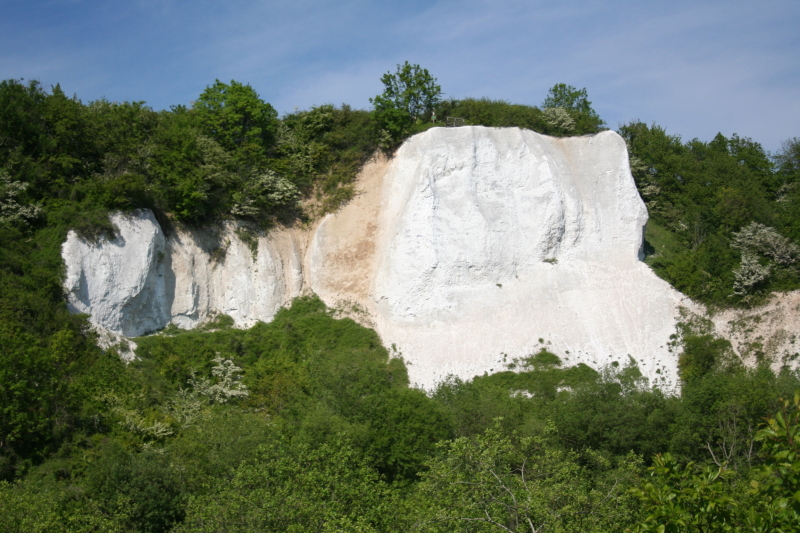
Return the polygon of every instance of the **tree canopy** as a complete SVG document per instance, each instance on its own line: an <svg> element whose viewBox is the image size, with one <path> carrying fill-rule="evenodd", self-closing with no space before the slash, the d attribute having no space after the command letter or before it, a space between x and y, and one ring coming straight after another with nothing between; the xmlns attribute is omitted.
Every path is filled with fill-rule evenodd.
<svg viewBox="0 0 800 533"><path fill-rule="evenodd" d="M599 129L605 124L592 107L585 87L579 90L572 86L563 83L559 83L550 88L547 95L541 106L544 110L553 110L564 109L573 121L573 124L566 128L562 126L562 130L568 131L572 128L577 128L581 129L592 128Z"/></svg>
<svg viewBox="0 0 800 533"><path fill-rule="evenodd" d="M229 85L216 79L214 84L207 87L193 104L192 108L196 113L201 131L219 143L223 148L241 155L246 159L262 155L274 143L277 126L277 113L271 105L263 101L252 87L232 80Z"/></svg>
<svg viewBox="0 0 800 533"><path fill-rule="evenodd" d="M379 127L394 142L401 140L409 131L410 126L418 120L428 120L436 105L440 102L441 88L427 70L416 64L412 65L407 61L402 65L398 65L395 73L387 72L382 76L381 81L385 87L382 94L370 99L374 107L373 115Z"/></svg>

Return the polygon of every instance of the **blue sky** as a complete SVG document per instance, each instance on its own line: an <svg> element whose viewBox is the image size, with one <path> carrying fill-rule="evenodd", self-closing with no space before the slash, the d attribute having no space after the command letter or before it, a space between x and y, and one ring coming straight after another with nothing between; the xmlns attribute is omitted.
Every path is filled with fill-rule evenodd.
<svg viewBox="0 0 800 533"><path fill-rule="evenodd" d="M73 0L0 0L0 78L38 79L47 86L57 83L86 102L103 97L113 101L143 100L156 109L192 102L215 78L249 83L281 113L325 103L347 103L357 108L369 108L368 98L382 92L381 75L406 60L429 69L448 97L486 97L533 105L541 104L550 86L560 82L586 88L596 110L612 129L635 119L656 123L685 138L711 139L717 132L749 136L774 152L786 138L800 136L800 1L654 1L383 0L291 1L129 0L125 1Z"/></svg>

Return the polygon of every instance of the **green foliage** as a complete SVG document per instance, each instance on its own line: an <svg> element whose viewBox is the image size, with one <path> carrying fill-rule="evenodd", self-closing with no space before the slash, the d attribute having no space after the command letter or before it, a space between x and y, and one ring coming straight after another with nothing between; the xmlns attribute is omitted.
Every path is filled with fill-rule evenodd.
<svg viewBox="0 0 800 533"><path fill-rule="evenodd" d="M280 428L271 416L262 412L245 412L230 405L211 407L195 419L194 423L179 432L164 451L168 453L174 463L175 470L179 471L186 494L198 495L206 493L216 485L228 484L233 477L237 468L241 463L255 459L258 447L273 438Z"/></svg>
<svg viewBox="0 0 800 533"><path fill-rule="evenodd" d="M467 123L473 125L481 125L489 127L519 127L543 133L548 132L548 126L541 111L535 107L518 104L511 104L504 101L492 100L485 98L480 99L467 98L459 100L453 99L443 101L437 108L437 114L443 117L452 116L464 118Z"/></svg>
<svg viewBox="0 0 800 533"><path fill-rule="evenodd" d="M48 194L63 195L75 181L84 178L97 169L98 158L102 152L94 139L97 134L96 125L83 111L83 105L75 98L67 98L57 84L51 94L47 94L36 81L31 81L26 85L14 80L0 81L0 167L6 167L14 181L31 184L27 192L32 199L42 199Z"/></svg>
<svg viewBox="0 0 800 533"><path fill-rule="evenodd" d="M800 385L797 375L787 371L775 374L765 365L750 370L737 364L716 369L684 383L680 405L668 433L671 442L665 447L682 460L706 461L710 459L719 465L725 464L738 470L747 469L758 462L759 445L754 439L758 426L777 406L777 398L784 396Z"/></svg>
<svg viewBox="0 0 800 533"><path fill-rule="evenodd" d="M704 375L710 371L717 363L724 360L725 356L731 349L730 342L725 339L716 338L708 334L703 335L690 335L683 338L683 351L680 356L678 363L679 375L683 381L688 381Z"/></svg>
<svg viewBox="0 0 800 533"><path fill-rule="evenodd" d="M108 516L103 513L94 501L82 499L77 499L67 491L56 487L33 487L23 484L12 485L5 482L0 482L0 530L10 533L48 533L54 531L69 533L121 533L126 531L124 520L127 515Z"/></svg>
<svg viewBox="0 0 800 533"><path fill-rule="evenodd" d="M369 100L374 105L373 118L381 131L385 133L390 143L398 143L408 134L412 125L418 121L428 121L442 94L441 88L427 70L416 64L412 65L407 61L402 65L398 64L396 73L388 72L382 76L381 80L385 88L382 94Z"/></svg>
<svg viewBox="0 0 800 533"><path fill-rule="evenodd" d="M23 469L40 460L66 440L84 423L81 404L95 392L100 384L91 381L119 371L122 364L115 354L103 354L96 346L83 317L69 315L63 304L60 283L60 232L54 235L38 234L41 240L35 243L11 228L0 228L0 314L0 400L0 478L7 479L13 477L17 469ZM105 386L113 388L117 380L111 376Z"/></svg>
<svg viewBox="0 0 800 533"><path fill-rule="evenodd" d="M800 172L800 138L796 137L783 142L780 150L774 157L782 178L780 181L779 189L790 183L793 183L792 178L797 177Z"/></svg>
<svg viewBox="0 0 800 533"><path fill-rule="evenodd" d="M156 134L153 156L150 163L151 177L159 207L181 221L199 221L224 213L230 199L230 189L238 187L239 181L235 173L236 167L233 155L211 138L201 134L193 116L178 107L172 114L163 114L161 125Z"/></svg>
<svg viewBox="0 0 800 533"><path fill-rule="evenodd" d="M800 433L800 392L795 392L793 401L782 400L779 412L768 419L754 439L763 443L762 454L766 460L763 465L754 469L750 481L724 464L702 466L690 463L682 467L669 453L655 457L650 478L630 491L644 504L646 516L636 527L635 531L672 532L714 531L735 532L782 532L795 531L800 525L800 461L797 438Z"/></svg>
<svg viewBox="0 0 800 533"><path fill-rule="evenodd" d="M186 411L194 393L212 395L215 387L237 392L246 387L248 394L243 403L247 408L295 420L299 431L308 442L323 439L330 433L330 421L319 421L319 414L335 419L347 431L352 431L354 442L389 481L413 479L436 442L451 435L446 414L422 392L407 389L408 379L402 361L390 358L375 333L347 319L337 321L318 298L298 298L289 309L281 310L270 324L259 324L246 331L227 329L210 332L188 332L140 339L137 353L143 360L135 364L150 376L149 382L159 388L147 394L157 402L171 405L172 418L181 419L176 410ZM241 383L223 373L222 359L217 352L236 360L243 370L244 376ZM213 386L196 375L220 374L221 380ZM159 384L158 377L167 378Z"/></svg>
<svg viewBox="0 0 800 533"><path fill-rule="evenodd" d="M487 428L492 426L495 420L499 420L502 427L509 431L519 427L524 421L524 401L518 396L510 394L509 389L499 386L492 380L476 378L466 382L452 376L451 378L439 384L432 394L432 398L447 410L456 437L473 436L483 432Z"/></svg>
<svg viewBox="0 0 800 533"><path fill-rule="evenodd" d="M538 398L554 399L559 388L574 387L584 383L597 381L598 372L583 364L572 367L562 368L561 358L543 348L536 353L529 357L516 360L507 366L512 370L475 378L476 381L485 381L493 383L509 391L524 391Z"/></svg>
<svg viewBox="0 0 800 533"><path fill-rule="evenodd" d="M452 99L444 101L437 106L437 115L443 117L452 116L464 118L467 124L491 127L517 127L532 130L543 134L556 136L593 134L601 130L602 122L598 119L586 119L587 115L577 110L565 110L561 108L546 108L542 110L537 107L519 104L513 104L499 100L466 98L460 100Z"/></svg>
<svg viewBox="0 0 800 533"><path fill-rule="evenodd" d="M422 531L602 531L622 530L636 512L632 499L625 494L624 489L637 469L637 460L630 456L616 468L605 462L603 467L594 472L580 466L577 455L555 447L548 437L549 429L542 437L522 438L492 428L473 438L462 437L442 445L442 453L432 461L419 486L417 497L422 511L416 528Z"/></svg>
<svg viewBox="0 0 800 533"><path fill-rule="evenodd" d="M126 210L148 207L179 221L195 222L234 215L255 219L267 227L274 217L294 212L298 197L296 185L267 169L268 156L272 154L278 122L271 107L259 99L251 87L233 82L229 85L218 82L203 93L192 110L176 105L171 111L155 112L142 102L113 103L101 100L84 105L76 98L66 98L57 85L49 95L36 82L25 86L18 82L8 81L0 83L1 113L7 121L0 129L3 146L0 150L0 205L3 219L25 222L34 221L42 212L61 215L66 226L74 228L80 226L83 212Z"/></svg>
<svg viewBox="0 0 800 533"><path fill-rule="evenodd" d="M380 395L372 396L366 403L361 418L369 429L366 435L366 450L377 469L389 482L404 480L415 480L418 473L424 469L424 464L437 443L452 437L447 413L421 391L414 389L394 389Z"/></svg>
<svg viewBox="0 0 800 533"><path fill-rule="evenodd" d="M571 121L567 120L556 112L550 112L550 117L548 121L553 128L567 133L571 131L586 132L598 131L605 125L592 107L585 88L579 90L572 86L560 83L549 89L548 94L541 106L545 111L561 109L567 113Z"/></svg>
<svg viewBox="0 0 800 533"><path fill-rule="evenodd" d="M654 454L664 453L639 492L648 514L640 529L704 524L733 530L790 531L797 530L797 403L775 401L800 387L796 372L737 366L727 344L697 328L682 328L681 396L672 396L647 385L633 361L596 371L544 350L506 365L508 370L464 381L451 377L428 394L410 387L404 362L389 355L375 332L348 320L337 320L318 298L299 298L269 323L238 331L224 315L191 332L173 328L138 340L138 360L125 366L114 351L99 351L85 317L69 315L64 304L60 248L70 228L87 238L114 235L107 211L152 207L167 232L171 221L197 224L239 216L251 242L275 221L301 217L299 199L313 217L335 209L353 196L355 175L383 138L373 119L384 101L387 134L398 139L431 126L422 122L431 110L489 126L518 126L553 135L594 133L602 126L583 90L556 85L542 109L483 99L438 101L441 89L424 69L406 64L386 77L388 95L374 113L326 104L278 118L248 85L214 83L192 107L156 112L141 102L83 102L54 88L11 80L0 83L0 476L13 483L0 483L0 531L408 530L527 530L544 524L544 530L618 531L634 528L641 515L629 488ZM621 129L631 149L631 171L653 217L646 234L647 263L686 293L718 305L754 303L761 293L798 286L797 245L800 240L797 138L770 159L756 142L737 136L685 143L660 128L634 123ZM759 422L780 408L758 435Z"/></svg>
<svg viewBox="0 0 800 533"><path fill-rule="evenodd" d="M776 172L773 163L759 144L737 135L727 138L719 134L708 144L695 139L684 144L679 136L668 135L662 127L635 122L620 128L620 133L626 140L631 158L632 173L650 214L651 222L658 226L662 241L671 242L668 249L656 247L646 259L656 272L686 294L705 303L721 306L750 303L759 293L800 287L800 278L795 266L797 211L791 195L793 179L790 162Z"/></svg>
<svg viewBox="0 0 800 533"><path fill-rule="evenodd" d="M564 394L549 406L546 412L552 420L556 420L560 439L566 445L575 450L603 450L616 455L623 455L631 451L648 459L655 453L667 448L669 431L677 410L676 401L659 390L648 389L637 367L633 363L621 368L612 366L604 371L600 378L593 382L586 381L575 388L573 394Z"/></svg>
<svg viewBox="0 0 800 533"><path fill-rule="evenodd" d="M242 161L250 162L264 156L274 141L277 125L277 113L272 106L262 100L252 87L232 80L229 85L216 79L214 84L206 88L193 105L201 130Z"/></svg>
<svg viewBox="0 0 800 533"><path fill-rule="evenodd" d="M131 530L149 533L169 531L172 526L183 519L183 503L184 496L179 475L173 471L169 458L155 452L146 450L138 453L131 453L112 442L102 448L99 457L87 468L85 482L88 497L97 502L101 511L110 516L126 516L125 522Z"/></svg>
<svg viewBox="0 0 800 533"><path fill-rule="evenodd" d="M311 208L311 215L319 216L335 210L354 195L354 180L361 167L377 150L379 142L368 111L354 110L344 104L340 109L328 104L285 116L278 131L277 156L271 163L272 168L287 176L298 189L307 195L313 193L318 206Z"/></svg>
<svg viewBox="0 0 800 533"><path fill-rule="evenodd" d="M213 532L223 530L229 532L273 531L341 531L364 532L395 530L391 520L395 512L395 495L347 442L336 440L316 448L300 443L278 440L262 446L256 459L241 465L230 483L223 485L207 496L193 499L189 506L186 522L175 530L179 532Z"/></svg>
<svg viewBox="0 0 800 533"><path fill-rule="evenodd" d="M637 527L635 531L661 533L696 532L725 532L737 530L733 510L736 504L726 483L735 473L724 468L711 466L699 467L691 463L682 468L669 453L655 457L654 464L651 468L651 480L631 492L642 501L647 516Z"/></svg>
<svg viewBox="0 0 800 533"><path fill-rule="evenodd" d="M796 530L800 525L800 391L796 391L792 401L781 400L781 408L774 416L769 418L764 426L756 435L756 440L763 442L763 451L766 457L764 472L767 476L764 484L753 483L754 489L764 495L764 508L759 517L756 511L750 514L751 522L761 526L760 530L787 531Z"/></svg>
<svg viewBox="0 0 800 533"><path fill-rule="evenodd" d="M585 88L578 90L574 87L563 83L559 83L550 88L546 97L542 104L542 108L561 108L588 114L596 114L591 107L591 103L588 99L588 96Z"/></svg>

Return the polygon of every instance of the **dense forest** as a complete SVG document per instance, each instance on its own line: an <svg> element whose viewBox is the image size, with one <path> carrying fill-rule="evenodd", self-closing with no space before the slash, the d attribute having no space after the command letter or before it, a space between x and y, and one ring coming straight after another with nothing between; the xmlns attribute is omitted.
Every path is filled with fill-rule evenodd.
<svg viewBox="0 0 800 533"><path fill-rule="evenodd" d="M797 531L800 522L800 375L787 367L775 372L766 360L747 368L731 355L729 343L687 323L678 330L675 342L682 345L680 396L649 386L634 362L605 368L567 367L546 346L501 372L464 381L452 377L428 392L410 387L403 360L390 355L374 331L342 318L313 296L297 299L271 322L240 331L223 315L191 332L172 327L137 341L137 360L125 365L115 349L100 350L86 316L67 313L60 246L70 228L91 240L114 234L108 211L150 207L164 226L211 224L229 218L247 219L264 232L277 224L301 224L334 210L352 197L357 169L379 149L391 153L406 137L458 116L467 124L526 128L549 135L586 135L605 128L583 89L554 85L539 107L483 99L442 100L439 86L426 70L407 63L382 78L387 90L373 99L371 111L323 105L281 117L247 84L214 82L190 105L157 112L140 102L81 101L54 87L18 80L0 81L0 530L12 532L489 531L567 532ZM800 139L788 140L776 155L746 137L683 141L660 126L636 122L618 128L629 147L632 174L651 215L646 236L647 263L680 291L712 307L755 306L772 292L799 288L800 192Z"/></svg>

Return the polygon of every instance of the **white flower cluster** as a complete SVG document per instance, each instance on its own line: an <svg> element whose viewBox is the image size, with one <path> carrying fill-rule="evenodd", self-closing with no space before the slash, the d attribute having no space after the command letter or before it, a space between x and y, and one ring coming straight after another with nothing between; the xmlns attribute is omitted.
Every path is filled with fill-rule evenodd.
<svg viewBox="0 0 800 533"><path fill-rule="evenodd" d="M546 107L543 111L545 121L552 127L558 131L564 133L574 132L575 122L567 110L562 107Z"/></svg>
<svg viewBox="0 0 800 533"><path fill-rule="evenodd" d="M740 267L734 270L734 282L733 286L735 295L744 296L751 291L753 287L768 277L772 268L768 265L761 265L758 260L758 257L751 253L743 252Z"/></svg>
<svg viewBox="0 0 800 533"><path fill-rule="evenodd" d="M223 359L218 352L217 355L213 360L216 364L212 369L212 375L217 379L217 383L213 384L209 379L202 377L198 378L194 375L189 379L189 383L197 394L207 397L211 402L219 404L226 403L232 399L237 398L247 397L249 392L246 386L240 382L241 376L241 368L234 365L232 360L228 359Z"/></svg>
<svg viewBox="0 0 800 533"><path fill-rule="evenodd" d="M26 223L33 219L37 218L42 212L41 208L38 204L28 205L23 205L18 202L18 196L27 189L29 184L17 181L12 181L10 177L6 171L0 169L0 224L15 224Z"/></svg>
<svg viewBox="0 0 800 533"><path fill-rule="evenodd" d="M752 223L733 235L734 237L732 247L746 253L760 253L770 258L780 265L785 266L795 263L800 255L800 248L788 239L778 234L775 229L756 222Z"/></svg>
<svg viewBox="0 0 800 533"><path fill-rule="evenodd" d="M108 393L101 396L101 399L105 401L109 406L111 412L120 417L122 425L132 432L140 435L146 439L160 439L169 436L173 434L173 430L169 424L159 419L160 417L153 412L145 413L134 407L130 407L128 399L118 396L113 393ZM139 395L133 397L137 400L141 401L143 396Z"/></svg>
<svg viewBox="0 0 800 533"><path fill-rule="evenodd" d="M233 198L235 202L232 209L232 214L245 217L255 217L276 208L296 203L300 195L298 190L290 181L271 170L267 171L251 179L244 191L235 193Z"/></svg>
<svg viewBox="0 0 800 533"><path fill-rule="evenodd" d="M742 252L741 266L734 271L734 294L744 296L751 291L754 286L768 278L772 270L772 264L762 264L759 260L759 255L764 256L780 266L785 267L795 263L800 255L800 248L794 243L779 234L775 229L756 222L752 223L733 235L732 247Z"/></svg>

